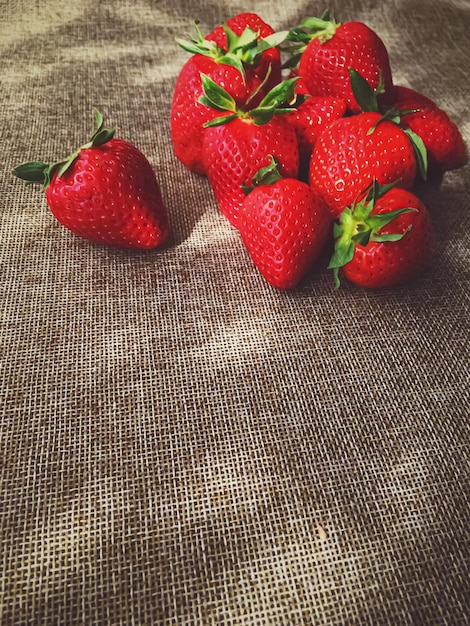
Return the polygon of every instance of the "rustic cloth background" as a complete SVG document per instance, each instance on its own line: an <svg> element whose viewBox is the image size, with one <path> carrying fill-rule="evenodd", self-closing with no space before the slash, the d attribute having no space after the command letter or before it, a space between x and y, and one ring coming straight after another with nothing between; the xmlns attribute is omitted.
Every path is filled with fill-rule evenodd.
<svg viewBox="0 0 470 626"><path fill-rule="evenodd" d="M253 266L237 234L220 214L207 180L191 174L173 157L169 128L169 110L175 78L187 55L173 39L192 31L192 21L199 17L203 33L240 11L254 10L279 30L325 10L319 2L150 0L65 3L19 0L0 3L1 246L0 623L7 625L318 625L391 624L456 625L469 624L469 342L469 167L449 173L419 189L436 224L437 244L433 265L426 274L403 289L370 293L345 283L336 292L324 262L294 291L283 294L269 287ZM93 129L92 107L98 107L119 136L135 143L154 165L171 217L175 239L166 249L148 253L121 252L93 245L74 237L53 220L40 189L12 178L11 168L27 159L57 160L85 141ZM364 20L382 36L390 53L395 82L419 89L445 107L470 142L469 91L468 87L470 8L469 0L347 0L335 3L338 20Z"/></svg>

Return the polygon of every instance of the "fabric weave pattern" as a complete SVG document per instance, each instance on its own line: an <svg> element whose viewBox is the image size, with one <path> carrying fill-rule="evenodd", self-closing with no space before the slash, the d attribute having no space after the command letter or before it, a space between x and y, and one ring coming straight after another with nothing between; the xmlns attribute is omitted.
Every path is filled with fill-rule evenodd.
<svg viewBox="0 0 470 626"><path fill-rule="evenodd" d="M469 341L469 165L420 186L438 233L434 261L428 272L404 288L370 293L345 283L336 291L324 260L295 291L280 293L266 284L252 264L237 233L220 214L207 179L189 173L173 156L168 115L175 78L187 56L174 39L189 33L196 18L203 33L240 11L255 11L277 30L292 27L307 15L319 15L325 7L303 1L242 3L152 0L67 4L21 0L0 3L0 113L2 208L0 219L1 323L0 414L0 623L7 625L219 625L389 625L462 626L469 623ZM83 143L93 129L92 107L101 109L107 125L146 154L158 176L175 235L166 249L143 253L106 249L79 239L54 222L39 188L22 185L10 171L23 160L56 160ZM344 0L336 19L364 21L382 37L390 53L395 82L420 90L446 109L470 143L467 76L470 5L462 0L381 3Z"/></svg>

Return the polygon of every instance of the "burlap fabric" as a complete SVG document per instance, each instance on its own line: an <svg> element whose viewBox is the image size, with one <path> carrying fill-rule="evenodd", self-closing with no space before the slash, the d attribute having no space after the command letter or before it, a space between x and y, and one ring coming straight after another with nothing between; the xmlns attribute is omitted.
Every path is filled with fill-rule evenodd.
<svg viewBox="0 0 470 626"><path fill-rule="evenodd" d="M292 26L308 15L319 15L326 6L313 2L152 1L55 3L21 0L2 2L0 13L1 259L0 622L5 625L356 625L461 625L469 623L468 304L470 167L449 173L419 190L436 224L437 241L433 265L425 275L402 289L371 293L344 283L337 291L323 261L296 290L284 294L268 286L251 263L237 233L220 214L207 179L190 174L173 156L169 128L169 110L175 78L187 55L173 39L191 31L193 19L200 18L203 33L237 12L254 10L278 30ZM154 165L171 218L175 238L166 249L149 253L119 252L90 244L65 231L50 215L41 190L12 178L11 168L28 159L56 160L84 142L93 130L92 107L98 107L119 136L136 144ZM364 20L382 36L389 50L396 82L419 89L445 107L470 141L468 86L470 5L466 0L345 1L335 5L337 18Z"/></svg>

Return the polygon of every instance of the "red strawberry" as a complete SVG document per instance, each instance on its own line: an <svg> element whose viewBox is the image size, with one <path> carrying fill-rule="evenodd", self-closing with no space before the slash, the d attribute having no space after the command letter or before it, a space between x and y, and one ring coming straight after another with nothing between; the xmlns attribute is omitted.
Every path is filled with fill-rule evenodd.
<svg viewBox="0 0 470 626"><path fill-rule="evenodd" d="M264 21L255 13L244 12L234 16L227 20L225 24L217 26L210 34L206 36L207 40L213 41L222 48L228 51L230 47L227 35L227 28L240 37L247 28L256 33L258 40L266 39L275 33L272 27ZM269 71L269 78L266 86L268 91L282 80L280 53L278 47L271 47L261 53L257 65L256 72L263 81Z"/></svg>
<svg viewBox="0 0 470 626"><path fill-rule="evenodd" d="M346 111L346 105L343 99L327 96L308 96L299 103L287 117L288 121L295 129L297 135L299 146L299 153L300 161L308 163L316 141L321 132L335 120L344 116Z"/></svg>
<svg viewBox="0 0 470 626"><path fill-rule="evenodd" d="M401 113L400 122L401 126L408 128L421 138L427 150L428 166L431 171L445 171L461 167L467 162L468 158L467 150L462 136L458 127L449 117L447 113L430 99L414 90L403 86L395 86L392 93L392 99L388 101L391 106Z"/></svg>
<svg viewBox="0 0 470 626"><path fill-rule="evenodd" d="M216 113L211 109L200 104L199 99L202 94L201 74L208 75L216 82L225 88L239 105L243 105L259 83L259 79L254 75L248 75L246 82L238 69L232 66L219 63L208 57L201 55L197 55L192 57L186 62L178 76L175 87L171 110L171 130L174 153L179 160L190 170L198 174L206 174L203 163L202 142L204 123L216 117Z"/></svg>
<svg viewBox="0 0 470 626"><path fill-rule="evenodd" d="M162 245L169 237L170 229L166 211L154 172L146 157L132 144L113 137L114 131L104 130L100 112L94 111L98 128L91 140L65 160L54 164L38 162L26 163L17 167L12 173L28 182L42 183L46 193L46 199L52 213L61 224L78 236L100 244L125 248L152 248Z"/></svg>
<svg viewBox="0 0 470 626"><path fill-rule="evenodd" d="M299 163L297 140L295 131L283 115L276 114L284 111L282 103L289 101L294 91L294 81L285 81L272 90L263 100L258 107L247 112L238 109L233 99L205 75L203 79L205 95L201 100L207 105L218 107L219 111L228 111L228 115L219 116L206 124L203 140L204 162L208 177L221 211L233 226L237 226L238 214L244 199L242 184L248 184L259 169L268 163L269 153L277 158L282 176L297 178Z"/></svg>
<svg viewBox="0 0 470 626"><path fill-rule="evenodd" d="M309 179L311 186L318 190L326 201L334 218L338 218L345 207L353 203L375 178L382 186L395 181L403 188L410 188L415 179L417 171L416 154L410 137L393 121L382 118L379 113L365 112L349 117L342 118L334 122L320 134L311 157Z"/></svg>
<svg viewBox="0 0 470 626"><path fill-rule="evenodd" d="M261 169L254 182L256 186L250 190L240 208L238 219L238 229L245 245L254 263L268 283L279 289L288 289L297 285L318 258L329 236L332 221L326 206L322 199L305 183L293 178L281 178L274 160L270 156L270 165Z"/></svg>
<svg viewBox="0 0 470 626"><path fill-rule="evenodd" d="M211 109L202 105L199 100L202 94L201 74L207 75L220 85L232 96L239 107L253 106L261 100L266 90L266 86L262 84L264 77L263 70L259 65L261 55L282 40L286 34L281 33L259 42L256 33L247 30L240 38L226 28L226 32L230 34L230 45L228 51L218 46L216 42L203 38L196 24L197 39L189 42L178 39L179 44L192 55L184 65L176 80L171 108L170 124L173 146L176 157L194 173L205 174L202 155L202 139L204 123L215 117L216 113Z"/></svg>
<svg viewBox="0 0 470 626"><path fill-rule="evenodd" d="M334 231L336 242L335 251L329 265L334 270L336 286L339 286L338 273L340 269L348 280L360 286L370 288L381 288L394 286L404 283L422 271L428 264L431 257L434 237L430 218L427 209L418 198L407 190L390 186L382 188L375 181L366 197L344 210Z"/></svg>
<svg viewBox="0 0 470 626"><path fill-rule="evenodd" d="M307 18L296 28L291 31L289 39L305 44L299 57L298 74L304 79L310 94L320 96L331 96L343 98L352 112L359 112L360 108L351 89L348 71L351 67L359 72L375 91L379 86L387 93L392 87L392 74L387 50L383 42L377 34L365 24L356 21L337 23L326 14L320 18Z"/></svg>

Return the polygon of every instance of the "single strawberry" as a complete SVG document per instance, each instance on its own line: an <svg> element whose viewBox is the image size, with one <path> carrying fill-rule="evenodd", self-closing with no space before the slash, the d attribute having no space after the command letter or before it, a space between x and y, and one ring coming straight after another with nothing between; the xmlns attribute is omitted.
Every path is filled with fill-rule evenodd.
<svg viewBox="0 0 470 626"><path fill-rule="evenodd" d="M238 219L238 229L242 239L255 265L268 283L279 289L289 289L295 287L312 267L321 253L331 232L331 217L323 200L305 183L293 178L282 178L277 167L275 160L269 155L269 164L258 172L253 181L254 187L245 189L246 196L240 208Z"/></svg>
<svg viewBox="0 0 470 626"><path fill-rule="evenodd" d="M334 227L335 251L328 267L334 270L336 286L339 286L339 270L351 282L362 287L371 288L383 288L399 285L409 280L426 268L431 259L434 237L429 213L423 203L412 192L390 185L382 187L375 180L364 197L343 211L338 224Z"/></svg>
<svg viewBox="0 0 470 626"><path fill-rule="evenodd" d="M345 207L351 205L370 184L375 178L381 186L395 182L401 187L410 189L418 173L426 179L427 167L427 155L423 140L409 129L401 129L399 113L393 109L389 109L382 115L378 112L379 106L377 97L365 79L355 70L349 69L352 90L363 111L355 115L342 118L334 122L321 133L315 144L310 163L309 181L324 197L334 218L338 218Z"/></svg>
<svg viewBox="0 0 470 626"><path fill-rule="evenodd" d="M383 120L379 113L365 112L350 117L342 118L334 122L320 134L311 157L309 179L310 185L319 191L326 201L334 218L338 218L345 207L353 203L363 190L376 178L382 186L397 180L402 188L410 188L415 179L417 170L415 152L409 138L397 124L389 120Z"/></svg>
<svg viewBox="0 0 470 626"><path fill-rule="evenodd" d="M296 132L299 145L299 156L301 165L308 164L316 141L321 132L326 128L334 121L343 117L346 112L346 104L343 99L329 96L311 96L307 94L305 97L301 97L298 104L294 106L292 112L287 115L287 119L294 128Z"/></svg>
<svg viewBox="0 0 470 626"><path fill-rule="evenodd" d="M203 94L201 78L201 74L207 75L229 93L240 108L254 106L261 100L266 90L265 84L266 78L259 64L263 54L277 45L285 37L286 33L275 34L259 41L256 33L246 28L239 38L226 26L224 31L229 42L228 51L219 46L216 42L203 37L196 23L196 39L188 41L176 39L180 46L191 54L179 73L175 84L170 115L170 127L174 152L177 158L190 170L199 174L205 174L202 155L202 139L204 123L215 117L214 111L200 103L200 98ZM255 98L254 103L249 98Z"/></svg>
<svg viewBox="0 0 470 626"><path fill-rule="evenodd" d="M89 141L66 159L57 163L29 162L16 167L12 173L29 183L41 183L45 191L47 203L52 213L61 224L77 235L93 242L110 246L126 248L154 248L165 243L170 235L169 221L155 174L147 158L131 143L114 137L114 131L104 129L102 115L95 110L97 130Z"/></svg>
<svg viewBox="0 0 470 626"><path fill-rule="evenodd" d="M234 46L230 41L230 32L236 33L234 35L241 36L248 29L257 34L258 41L268 38L275 34L274 29L255 13L243 12L232 17L227 20L224 25L219 25L205 37L207 40L214 41L219 47L228 51ZM265 50L261 53L257 62L255 70L262 81L269 75L266 85L266 92L282 81L280 50L276 45ZM283 33L281 38L283 39L288 33Z"/></svg>
<svg viewBox="0 0 470 626"><path fill-rule="evenodd" d="M294 62L298 64L298 75L303 78L310 93L317 96L332 96L344 99L350 111L357 113L360 109L350 85L348 70L352 68L359 72L375 90L380 86L385 93L392 89L393 81L388 52L383 42L376 32L362 22L353 21L341 23L331 20L327 11L321 18L307 18L297 27L292 29L288 37L294 44L291 48L291 52L296 52L293 56Z"/></svg>
<svg viewBox="0 0 470 626"><path fill-rule="evenodd" d="M464 165L468 159L467 149L458 126L449 118L448 114L429 98L410 88L403 86L395 86L384 110L391 106L400 113L400 125L411 130L422 139L427 151L429 171L433 172L450 170L458 168Z"/></svg>
<svg viewBox="0 0 470 626"><path fill-rule="evenodd" d="M206 123L206 127L203 138L203 146L204 163L208 177L221 211L233 226L237 226L238 214L244 199L242 185L249 183L260 168L268 164L268 154L278 158L279 168L283 176L296 178L298 174L299 160L297 140L295 131L285 118L285 112L292 110L285 104L293 97L295 80L284 81L270 91L256 108L246 111L239 109L231 96L207 76L203 76L204 95L201 99L202 103L219 111L219 116Z"/></svg>

